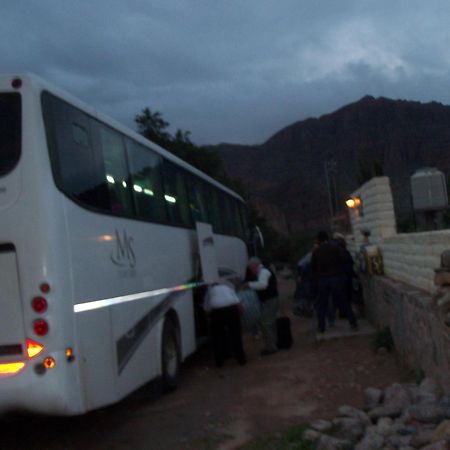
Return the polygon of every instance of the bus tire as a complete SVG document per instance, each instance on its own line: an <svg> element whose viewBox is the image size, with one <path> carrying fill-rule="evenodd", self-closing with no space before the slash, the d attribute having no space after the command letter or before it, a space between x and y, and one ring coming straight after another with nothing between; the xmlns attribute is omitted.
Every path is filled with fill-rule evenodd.
<svg viewBox="0 0 450 450"><path fill-rule="evenodd" d="M177 329L175 323L170 318L166 318L164 322L162 336L161 359L162 357L162 388L165 393L174 391L177 387L181 361L181 355Z"/></svg>

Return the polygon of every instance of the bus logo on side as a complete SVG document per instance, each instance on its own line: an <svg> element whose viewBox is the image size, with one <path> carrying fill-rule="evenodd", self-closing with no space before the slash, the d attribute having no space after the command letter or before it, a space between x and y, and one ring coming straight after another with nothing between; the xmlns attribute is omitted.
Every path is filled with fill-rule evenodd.
<svg viewBox="0 0 450 450"><path fill-rule="evenodd" d="M125 229L122 234L122 236L116 228L115 232L116 238L116 248L112 250L111 257L111 261L116 265L123 267L127 267L134 268L136 263L136 259L133 247L133 237L127 235Z"/></svg>

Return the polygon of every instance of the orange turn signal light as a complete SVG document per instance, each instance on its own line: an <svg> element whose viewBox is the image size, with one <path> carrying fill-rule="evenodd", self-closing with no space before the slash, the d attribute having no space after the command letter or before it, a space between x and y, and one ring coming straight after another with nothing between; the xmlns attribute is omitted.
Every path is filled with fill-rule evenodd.
<svg viewBox="0 0 450 450"><path fill-rule="evenodd" d="M26 347L28 358L32 358L38 355L44 350L44 346L41 344L33 340L27 338L26 343Z"/></svg>
<svg viewBox="0 0 450 450"><path fill-rule="evenodd" d="M51 369L55 367L56 363L53 357L48 357L44 359L43 364L46 369Z"/></svg>

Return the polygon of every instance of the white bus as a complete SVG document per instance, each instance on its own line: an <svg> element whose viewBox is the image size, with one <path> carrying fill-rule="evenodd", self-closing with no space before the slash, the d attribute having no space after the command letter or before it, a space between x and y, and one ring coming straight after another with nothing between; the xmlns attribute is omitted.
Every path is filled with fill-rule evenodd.
<svg viewBox="0 0 450 450"><path fill-rule="evenodd" d="M180 364L195 348L202 326L195 319L195 292L201 279L197 223L211 223L213 234L204 242L214 247L219 274L223 276L244 276L247 254L245 240L244 203L238 195L163 149L34 76L5 76L0 76L0 412L19 410L61 415L75 415L116 402L150 380L161 377L166 390L175 389Z"/></svg>

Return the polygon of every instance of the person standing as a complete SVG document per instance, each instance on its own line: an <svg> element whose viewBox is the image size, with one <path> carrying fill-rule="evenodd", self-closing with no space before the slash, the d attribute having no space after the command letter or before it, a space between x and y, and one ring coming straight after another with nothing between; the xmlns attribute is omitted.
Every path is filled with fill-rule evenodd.
<svg viewBox="0 0 450 450"><path fill-rule="evenodd" d="M227 285L222 283L214 283L209 287L204 300L204 308L206 312L210 313L210 322L214 356L216 367L223 367L225 359L230 347L234 357L235 357L240 365L246 364L246 356L243 348L240 305L240 301L233 289Z"/></svg>
<svg viewBox="0 0 450 450"><path fill-rule="evenodd" d="M353 297L353 280L355 277L354 267L354 263L353 258L350 252L348 251L345 239L343 235L339 233L334 233L333 238L335 243L341 250L343 261L343 273L344 295L343 302L341 306L342 311L340 311L341 317L345 317L349 307L351 308L352 301Z"/></svg>
<svg viewBox="0 0 450 450"><path fill-rule="evenodd" d="M346 300L344 290L344 260L341 248L329 242L328 234L321 230L317 235L316 242L318 246L312 255L311 262L312 271L317 281L318 291L317 303L318 325L318 333L324 333L325 329L325 321L330 297L334 298L337 304L341 306L349 322L352 329L357 329L357 322L350 305Z"/></svg>
<svg viewBox="0 0 450 450"><path fill-rule="evenodd" d="M264 267L260 259L256 257L252 257L249 261L248 266L249 271L256 277L255 281L251 281L244 284L244 286L256 291L261 305L261 315L259 324L265 348L261 352L261 356L271 355L277 351L276 338L276 321L279 305L277 281L275 274L269 269Z"/></svg>

